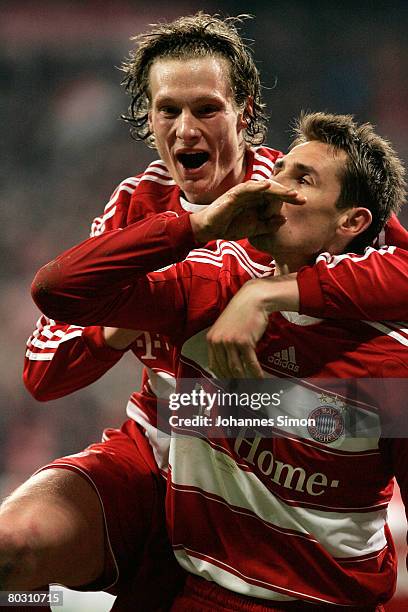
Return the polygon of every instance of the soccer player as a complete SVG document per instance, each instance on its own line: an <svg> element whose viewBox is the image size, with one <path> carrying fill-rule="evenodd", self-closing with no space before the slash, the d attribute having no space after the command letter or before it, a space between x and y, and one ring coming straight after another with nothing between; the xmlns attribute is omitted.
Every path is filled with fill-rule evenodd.
<svg viewBox="0 0 408 612"><path fill-rule="evenodd" d="M309 439L286 426L271 440L243 427L236 438L197 435L183 426L171 440L167 498L167 516L172 544L180 564L190 573L185 588L172 607L173 611L230 609L239 610L322 609L380 610L395 589L395 552L386 521L386 508L392 494L392 478L396 476L406 503L408 444L405 439L380 439L381 408L376 413L375 398L365 395L365 402L335 396L326 387L325 378L406 378L408 374L406 324L387 326L376 322L320 320L275 311L276 305L268 311L272 315L257 355L264 371L292 379L283 365L270 358L287 350L302 380L300 401L298 385L288 385L288 406L296 402L315 415L329 402L339 424L329 439L316 430ZM205 347L205 330L246 282L249 268L256 273L256 264L234 243L219 241L216 254L206 248L191 252L184 262L150 274L145 271L186 256L197 241L204 243L221 236L236 239L248 234L252 243L275 258L269 274L295 273L324 252L334 266L351 246L361 251L406 198L402 166L389 144L376 135L369 123L358 127L350 117L318 113L302 117L293 149L278 162L273 181L248 182L231 189L204 210L178 218L167 213L87 241L71 249L40 270L33 283L33 296L46 314L83 325L106 324L166 333L181 352L178 374L180 378L211 378ZM378 435L350 437L342 435L346 415L369 418ZM306 203L288 203L278 186L305 197ZM270 280L261 278L251 283L250 291Z"/></svg>
<svg viewBox="0 0 408 612"><path fill-rule="evenodd" d="M76 455L59 459L45 467L7 500L0 512L0 530L3 535L0 551L0 566L8 569L3 574L3 588L33 588L53 582L89 589L105 588L118 595L116 607L133 609L136 596L140 608L154 609L166 600L166 586L170 592L177 584L178 567L166 545L164 525L164 478L167 467L167 445L156 436L156 390L172 384L172 348L166 338L144 332L95 326L71 326L42 317L28 344L24 374L26 385L36 398L44 400L59 397L92 382L118 361L129 345L147 367L140 392L133 394L128 406L129 418L120 430L106 430L103 441ZM169 210L179 215L196 210L242 180L270 177L279 151L256 146L264 139L265 123L258 72L250 54L234 27L234 21L199 14L159 26L139 38L138 48L124 67L126 85L132 96L130 119L139 138L155 143L163 159L152 163L143 174L123 181L113 195L102 216L93 222L93 236L159 212ZM167 65L173 61L184 68L169 92ZM178 152L167 153L163 135L170 124ZM147 587L146 576L149 570L155 574L154 587ZM267 270L261 263L266 256L258 253L260 274ZM181 112L173 117L171 104L181 107ZM31 536L34 524L37 537Z"/></svg>
<svg viewBox="0 0 408 612"><path fill-rule="evenodd" d="M167 468L167 446L156 434L156 389L172 386L172 349L167 338L149 332L93 326L70 326L42 317L29 342L25 364L24 379L29 390L40 400L54 399L91 383L116 363L128 347L149 367L144 374L142 389L132 395L127 408L129 418L121 429L105 431L104 441L77 455L57 460L31 479L3 506L0 516L0 528L4 534L1 560L9 566L8 584L29 588L53 581L85 588L107 588L114 583L112 592L121 592L122 598L117 604L123 607L126 597L132 607L136 593L141 606L142 590L131 592L144 548L144 559L155 558L155 573L163 575L156 565L160 555L166 568L171 566L164 543L154 551L146 546L146 535L150 533L150 542L163 541L166 535L159 529L149 531L145 521L154 514L157 526L162 520L163 495L161 475ZM195 211L240 180L270 178L279 152L260 146L265 136L265 121L258 74L250 54L235 30L234 22L200 14L159 26L139 38L137 49L125 65L125 83L132 96L130 120L138 137L157 147L162 159L152 163L143 174L124 180L114 193L103 214L93 224L92 235L96 236L158 212L170 210L179 215ZM298 275L302 308L336 310L336 298L347 302L341 307L352 316L360 316L359 308L367 308L366 318L374 318L373 309L381 307L398 319L399 293L392 304L381 294L377 300L364 295L364 289L372 290L378 276L387 277L389 267L390 285L403 273L405 252L397 250L385 257L373 251L365 268L361 270L359 261L345 261L335 270L327 267L305 269ZM297 298L297 279L290 278L279 285L281 301L286 299L285 308L293 308ZM346 291L335 283L351 265L356 267L355 277L363 279ZM182 64L183 72L168 98L168 61ZM248 278L265 273L268 259L246 246L259 265L248 271ZM404 232L393 219L389 226L391 244L406 241ZM153 596L158 593L164 599L164 585L156 584L146 605L154 607ZM17 582L13 571L13 561L18 556L24 572ZM27 527L35 520L38 536L33 540ZM31 565L26 565L23 550L31 555ZM328 293L332 283L337 290L334 296ZM143 572L138 584L146 584L146 576ZM19 538L14 537L16 525L19 529ZM168 144L169 138L174 138L176 145ZM208 71L199 70L204 63Z"/></svg>

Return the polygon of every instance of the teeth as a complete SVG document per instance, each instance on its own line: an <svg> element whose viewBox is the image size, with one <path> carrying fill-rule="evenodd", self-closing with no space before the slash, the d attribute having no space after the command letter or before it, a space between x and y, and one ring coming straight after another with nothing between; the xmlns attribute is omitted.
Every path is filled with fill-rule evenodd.
<svg viewBox="0 0 408 612"><path fill-rule="evenodd" d="M205 152L199 152L197 153L181 153L177 156L179 160L185 168L192 169L198 168L204 164L209 158L209 154Z"/></svg>

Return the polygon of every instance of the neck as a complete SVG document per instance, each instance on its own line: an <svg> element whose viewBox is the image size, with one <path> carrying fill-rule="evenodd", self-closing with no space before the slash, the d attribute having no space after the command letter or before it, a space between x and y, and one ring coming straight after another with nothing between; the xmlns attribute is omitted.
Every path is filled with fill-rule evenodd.
<svg viewBox="0 0 408 612"><path fill-rule="evenodd" d="M304 256L288 255L284 255L280 254L279 256L274 258L275 268L274 276L289 274L298 272L302 267L313 264L315 260L315 256L308 258Z"/></svg>

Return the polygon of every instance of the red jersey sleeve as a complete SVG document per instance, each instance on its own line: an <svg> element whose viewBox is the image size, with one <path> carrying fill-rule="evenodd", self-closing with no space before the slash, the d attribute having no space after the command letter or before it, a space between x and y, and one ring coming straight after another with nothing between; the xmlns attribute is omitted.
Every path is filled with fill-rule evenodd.
<svg viewBox="0 0 408 612"><path fill-rule="evenodd" d="M33 332L28 341L24 360L23 381L29 392L39 401L46 401L61 397L84 387L97 380L119 360L125 351L116 350L106 345L101 328L96 326L85 328L81 326L74 326L53 320L43 315L39 319ZM95 218L91 227L91 236L97 236L107 231L126 226L126 222L130 200L138 181L138 177L131 177L121 182L115 190L106 206L102 215Z"/></svg>
<svg viewBox="0 0 408 612"><path fill-rule="evenodd" d="M368 247L363 255L346 254L337 256L321 255L314 267L306 267L300 270L297 277L300 297L300 313L323 318L331 318L377 320L405 320L407 311L406 304L408 292L408 233L394 215L387 224L381 238L391 247L383 246L376 249Z"/></svg>
<svg viewBox="0 0 408 612"><path fill-rule="evenodd" d="M33 280L32 291L34 300L47 316L81 325L108 325L125 328L151 330L176 336L182 325L181 315L184 310L183 286L172 276L164 278L160 271L151 275L145 275L150 270L155 270L181 260L195 247L195 241L188 215L177 216L173 213L164 213L132 225L122 230L112 231L90 239L67 251L41 269Z"/></svg>
<svg viewBox="0 0 408 612"><path fill-rule="evenodd" d="M300 296L300 313L325 318L333 318L371 320L406 320L408 285L408 251L388 246L377 251L371 248L367 250L364 256L344 255L333 257L320 256L315 266L301 269L297 276Z"/></svg>

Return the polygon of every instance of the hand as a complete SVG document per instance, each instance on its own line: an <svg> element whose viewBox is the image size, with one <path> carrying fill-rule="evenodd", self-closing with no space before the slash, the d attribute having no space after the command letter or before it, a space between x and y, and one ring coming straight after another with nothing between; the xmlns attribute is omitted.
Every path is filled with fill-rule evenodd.
<svg viewBox="0 0 408 612"><path fill-rule="evenodd" d="M106 344L110 347L119 350L124 350L130 347L130 346L143 331L136 330L115 328L113 327L103 327L103 333Z"/></svg>
<svg viewBox="0 0 408 612"><path fill-rule="evenodd" d="M203 210L190 216L192 228L198 242L206 243L212 240L222 238L228 240L235 240L267 233L278 227L287 220L281 213L281 207L283 202L299 205L304 204L306 200L305 196L300 196L296 190L288 188L272 180L256 181L251 180L237 185L228 191Z"/></svg>
<svg viewBox="0 0 408 612"><path fill-rule="evenodd" d="M209 366L213 373L219 378L227 379L232 378L264 378L263 372L256 356L256 346L267 328L269 315L264 307L259 302L254 281L248 281L232 299L207 334L209 357Z"/></svg>
<svg viewBox="0 0 408 612"><path fill-rule="evenodd" d="M264 374L257 358L256 351L257 344L264 334L268 324L270 314L281 310L298 311L299 307L299 292L295 273L282 276L277 276L251 280L245 283L229 303L207 334L210 368L218 378L228 379L233 378L263 378Z"/></svg>

